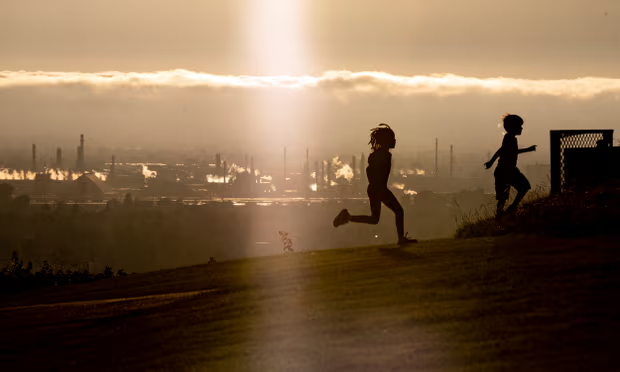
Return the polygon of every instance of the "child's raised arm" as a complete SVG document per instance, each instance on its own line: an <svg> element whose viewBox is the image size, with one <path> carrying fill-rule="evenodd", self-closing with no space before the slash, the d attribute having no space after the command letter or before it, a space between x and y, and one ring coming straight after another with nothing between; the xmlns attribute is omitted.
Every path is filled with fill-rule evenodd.
<svg viewBox="0 0 620 372"><path fill-rule="evenodd" d="M534 145L527 148L517 150L519 154L529 152L536 151L536 149L537 145Z"/></svg>

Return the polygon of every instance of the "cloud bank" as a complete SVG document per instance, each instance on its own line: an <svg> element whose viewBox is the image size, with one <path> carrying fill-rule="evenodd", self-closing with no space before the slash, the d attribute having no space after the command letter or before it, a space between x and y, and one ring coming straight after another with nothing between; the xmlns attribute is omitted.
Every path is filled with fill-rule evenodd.
<svg viewBox="0 0 620 372"><path fill-rule="evenodd" d="M406 96L422 94L441 96L463 95L472 93L495 94L513 94L547 96L580 99L588 99L605 94L620 96L620 79L597 77L583 77L574 79L554 80L533 80L501 77L489 78L468 77L451 74L441 74L406 76L395 75L384 72L374 72L328 71L319 76L245 76L219 75L178 69L165 71L140 73L136 72L120 72L116 71L95 73L26 71L0 71L0 89L9 89L13 87L73 86L78 85L88 87L96 92L127 88L135 90L145 90L169 87L182 88L235 89L320 90L330 92L342 97L351 94L380 94L390 96Z"/></svg>

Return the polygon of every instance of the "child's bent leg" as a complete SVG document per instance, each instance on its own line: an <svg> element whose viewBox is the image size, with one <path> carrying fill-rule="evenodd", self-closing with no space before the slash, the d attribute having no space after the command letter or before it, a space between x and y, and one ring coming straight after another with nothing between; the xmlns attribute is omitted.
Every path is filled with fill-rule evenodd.
<svg viewBox="0 0 620 372"><path fill-rule="evenodd" d="M511 183L513 187L517 190L517 194L512 204L508 207L507 212L514 212L527 193L531 188L530 184L526 177L516 168Z"/></svg>
<svg viewBox="0 0 620 372"><path fill-rule="evenodd" d="M514 200L510 206L506 209L506 212L510 213L514 212L517 208L519 204L527 193L527 191L519 191L516 196Z"/></svg>
<svg viewBox="0 0 620 372"><path fill-rule="evenodd" d="M501 218L504 212L504 208L506 201L505 199L499 200L498 198L497 203L496 214L496 218Z"/></svg>
<svg viewBox="0 0 620 372"><path fill-rule="evenodd" d="M362 215L350 216L349 219L350 222L362 223L371 224L376 224L379 222L381 213L381 198L379 194L369 192L368 194L370 203L371 211L371 216L366 215Z"/></svg>

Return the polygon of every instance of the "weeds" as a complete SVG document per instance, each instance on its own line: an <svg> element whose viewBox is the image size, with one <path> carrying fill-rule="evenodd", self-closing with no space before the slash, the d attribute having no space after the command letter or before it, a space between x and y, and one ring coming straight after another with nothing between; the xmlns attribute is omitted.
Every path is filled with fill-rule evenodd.
<svg viewBox="0 0 620 372"><path fill-rule="evenodd" d="M294 252L292 239L288 237L288 233L283 231L279 231L279 234L283 243L283 249L285 253L292 253Z"/></svg>
<svg viewBox="0 0 620 372"><path fill-rule="evenodd" d="M128 274L122 269L118 270L115 275L111 266L106 266L103 272L98 274L90 273L87 268L77 269L75 266L67 268L62 265L55 267L46 261L43 262L39 271L34 272L32 261L25 264L18 256L17 252L14 251L8 265L0 270L0 293L13 292L38 287L64 285L69 284L89 282L101 279L109 278L115 276L125 276Z"/></svg>

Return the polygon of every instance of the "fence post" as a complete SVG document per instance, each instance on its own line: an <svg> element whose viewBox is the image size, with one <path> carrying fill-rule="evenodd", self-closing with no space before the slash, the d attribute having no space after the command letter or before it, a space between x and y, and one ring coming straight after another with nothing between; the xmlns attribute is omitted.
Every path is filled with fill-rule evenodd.
<svg viewBox="0 0 620 372"><path fill-rule="evenodd" d="M550 158L551 194L559 194L561 191L561 148L560 143L561 131L551 130L550 133Z"/></svg>
<svg viewBox="0 0 620 372"><path fill-rule="evenodd" d="M603 139L605 143L606 147L612 147L613 145L613 130L607 130L603 131Z"/></svg>

